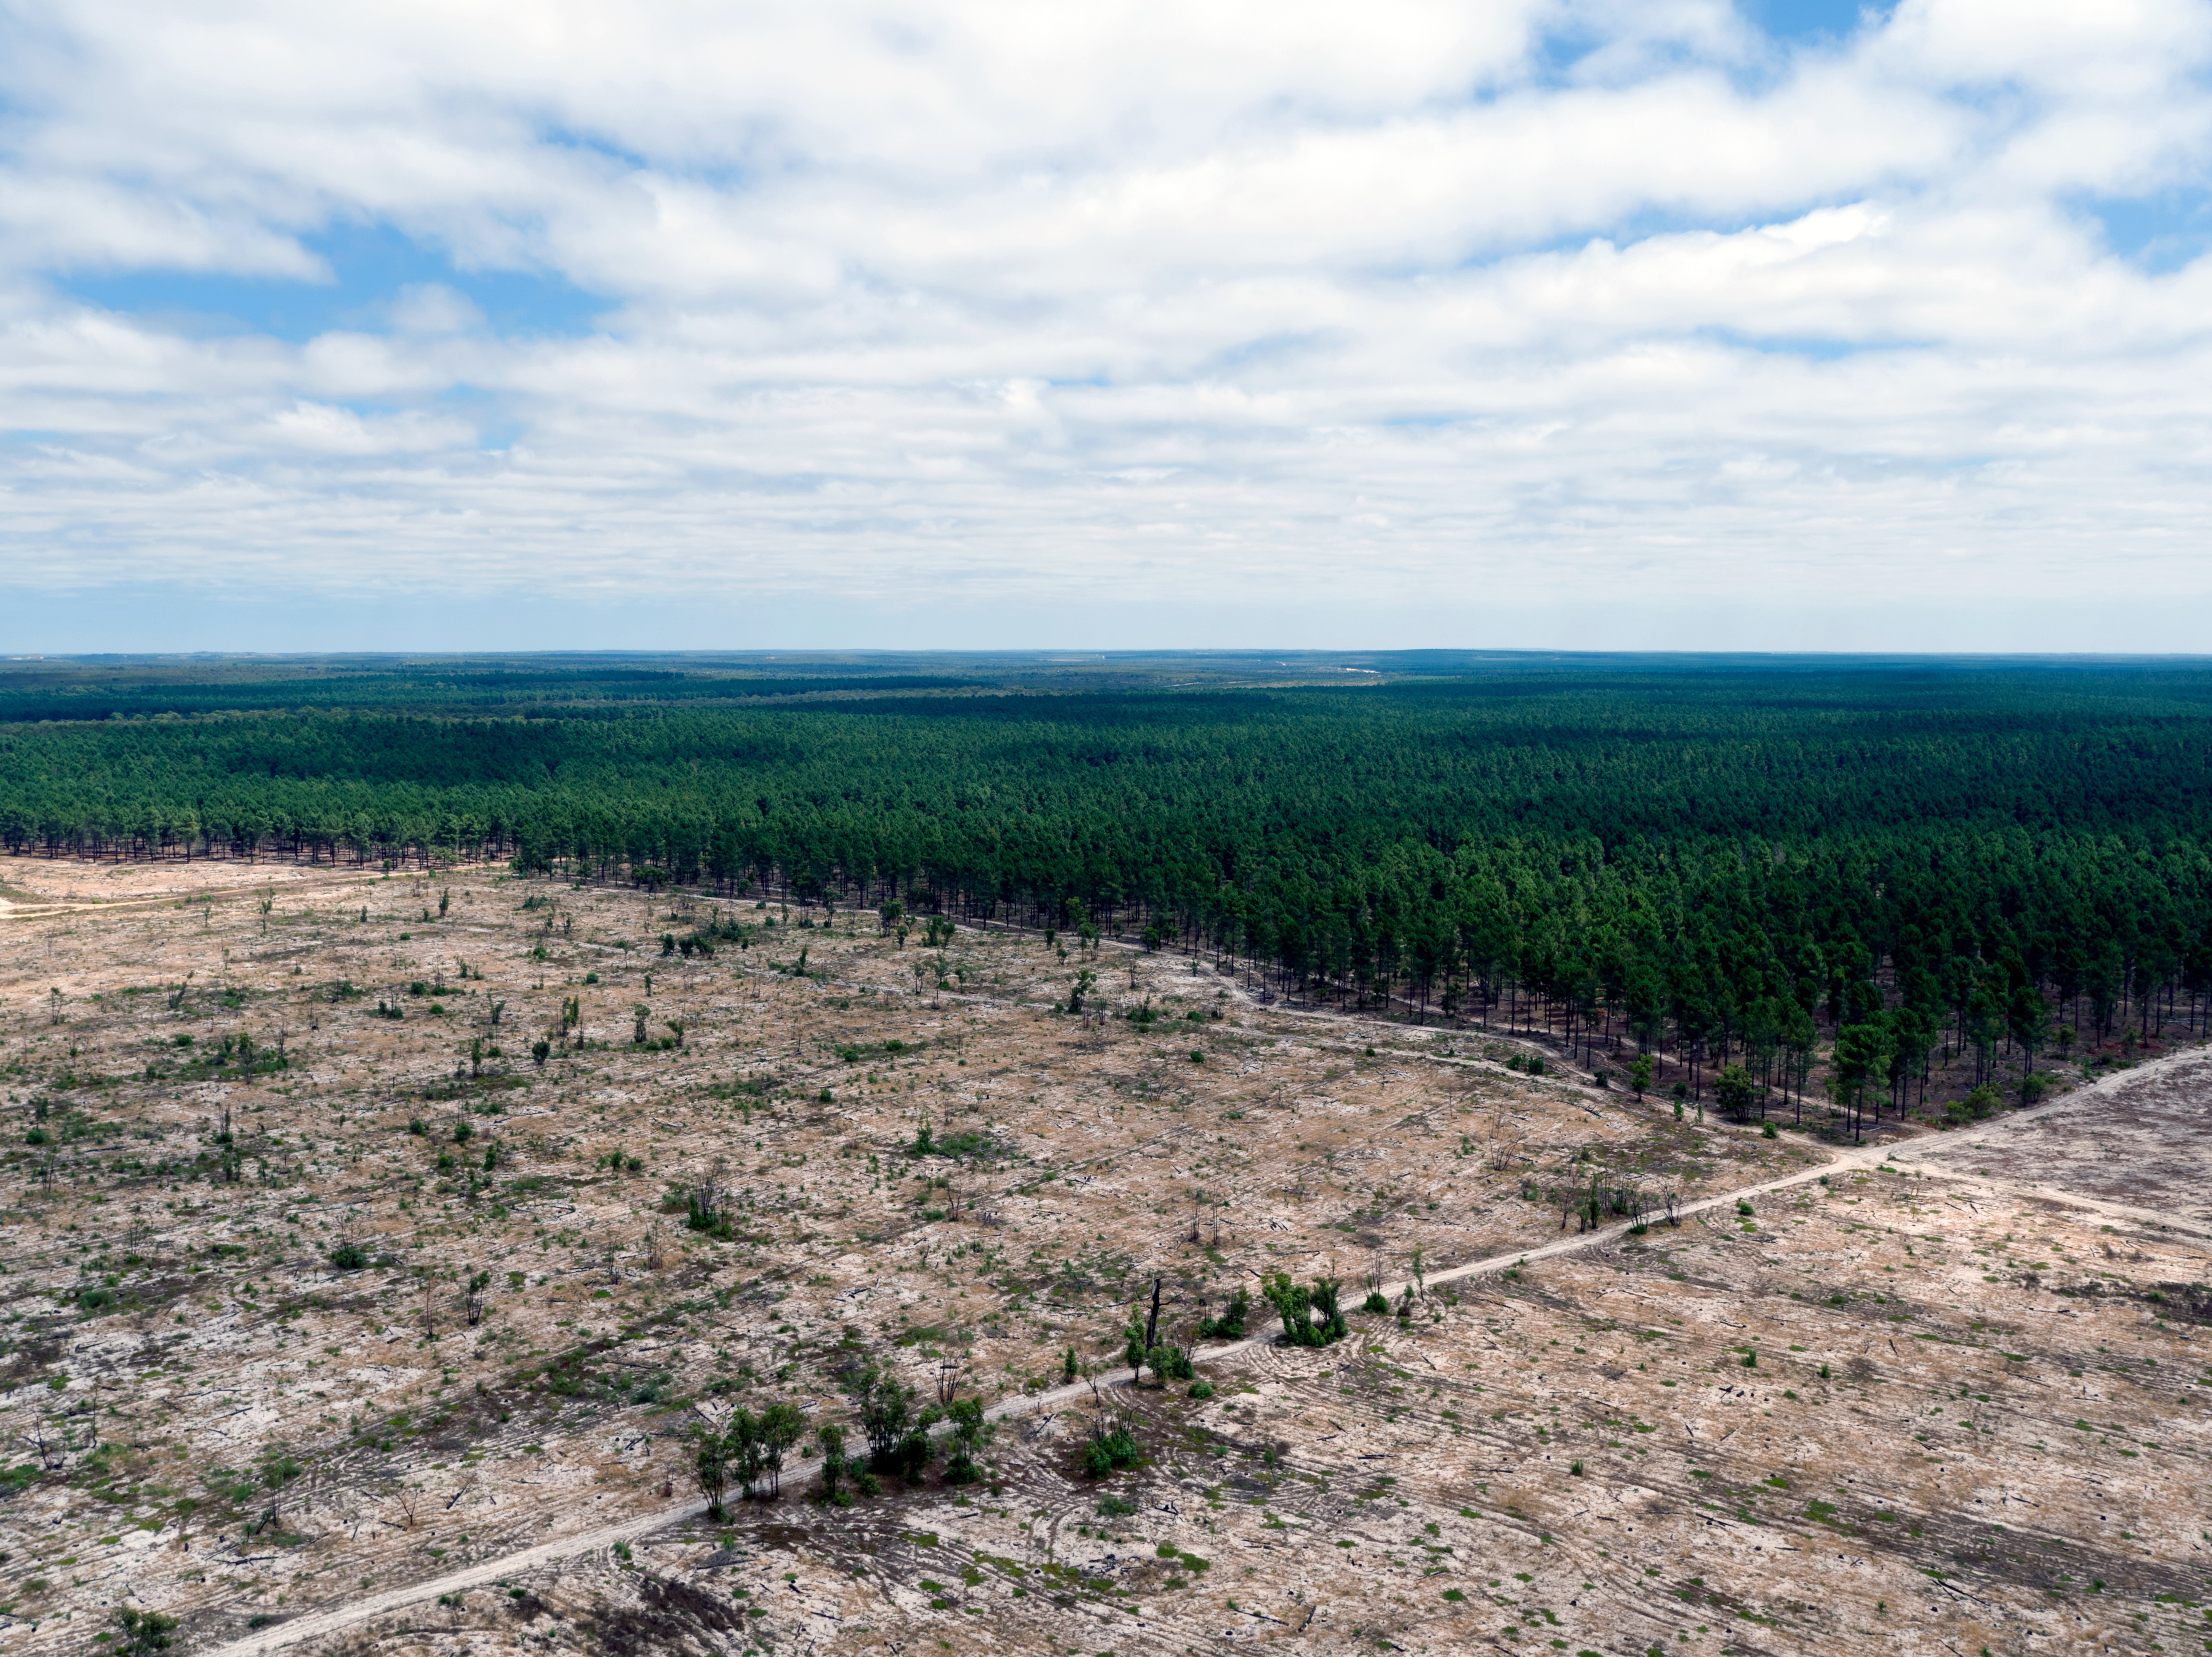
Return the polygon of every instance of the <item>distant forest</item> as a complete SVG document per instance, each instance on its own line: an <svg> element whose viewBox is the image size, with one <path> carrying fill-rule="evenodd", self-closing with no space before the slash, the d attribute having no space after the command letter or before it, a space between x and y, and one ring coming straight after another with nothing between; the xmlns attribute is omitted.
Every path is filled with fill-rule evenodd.
<svg viewBox="0 0 2212 1657"><path fill-rule="evenodd" d="M0 846L26 856L282 857L422 865L491 858L558 876L942 913L1235 957L1286 994L1427 1020L1504 1020L1592 1056L1627 1041L1801 1091L1816 1062L1850 1106L1907 1104L1938 1053L1969 1082L2036 1085L2038 1062L2081 1061L2203 1028L2212 1001L2212 671L2187 665L1361 656L1354 657L972 658L9 664L0 673Z"/></svg>

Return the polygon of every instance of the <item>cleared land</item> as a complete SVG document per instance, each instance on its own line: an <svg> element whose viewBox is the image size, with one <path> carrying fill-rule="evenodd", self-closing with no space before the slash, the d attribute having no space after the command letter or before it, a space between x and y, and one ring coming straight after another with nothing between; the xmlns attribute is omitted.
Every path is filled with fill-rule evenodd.
<svg viewBox="0 0 2212 1657"><path fill-rule="evenodd" d="M2205 1064L2194 1056L2125 1074L2056 1107L1864 1153L1676 1118L1668 1104L1506 1068L1523 1050L1474 1033L1288 1015L1206 963L1169 953L1066 954L1030 934L883 936L874 919L454 873L430 882L224 863L112 868L15 862L6 869L8 1197L1 1650L90 1650L122 1605L175 1615L193 1648L314 1629L303 1650L1188 1650L1288 1640L1326 1648L1638 1652L2154 1650L2207 1639ZM871 1361L1003 1408L981 1483L948 1488L939 1467L842 1508L815 1501L811 1461L712 1526L687 1502L692 1427L773 1398L849 1422L845 1380ZM1319 1351L1249 1343L1201 1366L1215 1391L1119 1386L1122 1323L1161 1278L1164 1333L1179 1341L1261 1273L1406 1280L1418 1249L1430 1285L1402 1318L1352 1311L1350 1338ZM1126 1417L1145 1449L1136 1469L1089 1479L1079 1453L1099 1416ZM346 1607L480 1563L490 1580L353 1619ZM1558 1256L1566 1202L1596 1191L1607 1231ZM1679 1205L1797 1173L1801 1184L1665 1222ZM685 1205L710 1190L726 1237L689 1227ZM1455 1280L1437 1273L1521 1251L1529 1265ZM1102 1384L1060 1386L1068 1348Z"/></svg>

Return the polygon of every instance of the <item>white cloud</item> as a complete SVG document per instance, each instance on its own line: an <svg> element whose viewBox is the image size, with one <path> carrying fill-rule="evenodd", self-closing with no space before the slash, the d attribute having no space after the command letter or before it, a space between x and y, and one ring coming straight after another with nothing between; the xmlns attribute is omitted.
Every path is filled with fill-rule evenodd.
<svg viewBox="0 0 2212 1657"><path fill-rule="evenodd" d="M370 582L478 592L629 570L729 594L963 593L1103 597L1142 570L1194 603L1233 606L1255 583L1323 611L1345 590L1419 607L1444 594L1760 594L1809 606L1870 585L1930 603L1960 600L2001 559L2009 593L2061 601L2097 576L2207 591L2193 536L2207 515L2212 261L2154 276L2109 253L2082 198L2212 186L2212 4L1908 0L1837 44L1780 47L1710 0L1139 3L360 5L331 13L241 3L183 8L50 0L0 28L0 423L27 437L0 454L13 545L70 537L71 560L11 559L14 582L131 580L153 549L220 553L179 565L317 589ZM319 233L381 224L447 253L312 339L186 335L162 319L161 273L328 282ZM599 302L592 331L577 338L467 291L501 275L572 282ZM69 296L81 273L138 277L110 310ZM372 540L371 563L313 554Z"/></svg>
<svg viewBox="0 0 2212 1657"><path fill-rule="evenodd" d="M399 333L422 336L464 332L480 325L485 320L479 308L465 295L441 283L404 284L388 307L390 326Z"/></svg>

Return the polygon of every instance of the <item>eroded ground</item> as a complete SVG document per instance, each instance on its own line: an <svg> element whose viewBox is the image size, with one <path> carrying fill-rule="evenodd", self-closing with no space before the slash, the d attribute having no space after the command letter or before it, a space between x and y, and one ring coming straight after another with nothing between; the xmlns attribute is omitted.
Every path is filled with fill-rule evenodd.
<svg viewBox="0 0 2212 1657"><path fill-rule="evenodd" d="M2041 1185L2166 1215L2201 1230L2212 1227L2212 1056L2199 1051L2177 1054L2169 1063L2114 1076L2095 1088L2084 1088L2057 1106L2006 1123L1995 1133L1971 1128L1916 1149L1916 1162L2021 1184Z"/></svg>
<svg viewBox="0 0 2212 1657"><path fill-rule="evenodd" d="M6 868L8 1174L0 1647L89 1650L122 1605L173 1614L195 1647L670 1506L690 1494L688 1434L731 1406L789 1398L817 1419L851 1420L842 1382L870 1361L999 1402L1058 1386L1066 1359L1115 1375L1127 1309L1163 1279L1163 1330L1178 1338L1258 1274L1410 1276L1558 1240L1568 1194L1648 1210L1826 1162L1826 1148L1675 1118L1669 1106L1504 1068L1521 1050L1470 1033L1318 1020L1261 1007L1212 962L1051 947L1033 934L884 935L875 917L594 890L461 869L428 880L219 863L109 869L16 862ZM1218 1391L1088 1389L999 1427L986 1484L949 1489L939 1468L842 1508L817 1502L809 1463L720 1526L679 1524L358 1625L313 1650L1187 1650L1293 1638L1326 1648L1766 1651L2172 1648L2206 1599L2203 1245L1973 1182L1836 1166L1831 1180L1420 1296L1407 1320L1354 1312L1351 1340L1322 1351L1254 1348L1205 1369ZM2075 1134L2027 1122L1973 1128L1972 1168L2058 1184L2188 1130L2203 1084L2179 1072ZM1127 1411L1146 1463L1097 1481L1079 1462L1093 1418ZM712 1191L713 1231L686 1225L685 1202Z"/></svg>

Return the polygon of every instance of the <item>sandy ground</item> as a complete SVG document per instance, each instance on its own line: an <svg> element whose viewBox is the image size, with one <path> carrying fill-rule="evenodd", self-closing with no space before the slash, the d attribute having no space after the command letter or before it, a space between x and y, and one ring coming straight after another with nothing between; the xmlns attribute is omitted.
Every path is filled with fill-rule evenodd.
<svg viewBox="0 0 2212 1657"><path fill-rule="evenodd" d="M1946 1136L1918 1153L1926 1165L2098 1197L2166 1216L2200 1228L2212 1228L2212 1056L2198 1051L2119 1076L2026 1118L2004 1121L1996 1134L1973 1130Z"/></svg>
<svg viewBox="0 0 2212 1657"><path fill-rule="evenodd" d="M1109 951L1090 961L1003 934L897 941L866 918L584 890L465 869L426 880L222 864L111 870L15 862L3 868L9 1199L0 1423L9 1436L0 1650L88 1650L125 1605L177 1616L186 1647L212 1647L482 1563L491 1580L319 1635L313 1649L1195 1650L1291 1638L1322 1648L1623 1651L2170 1649L2203 1598L2204 1243L2177 1228L2203 1213L2201 1060L2127 1075L2060 1108L1918 1142L1887 1173L1787 1132L1774 1142L1501 1062L1521 1050L1477 1033L1279 1016L1206 962ZM1006 1405L984 1485L948 1489L939 1470L843 1508L815 1502L810 1463L717 1527L681 1518L690 1432L732 1406L787 1398L822 1420L851 1418L841 1381L867 1360ZM1559 1241L1567 1191L1662 1209L1795 1173L1805 1183L1626 1235L1511 1272L1432 1283L1405 1319L1355 1313L1351 1340L1319 1352L1253 1345L1206 1368L1217 1390L1057 1388L1066 1351L1110 1380L1129 1307L1162 1280L1164 1330L1177 1337L1265 1271L1399 1281ZM1078 1455L1094 1416L1127 1411L1146 1449L1137 1470L1087 1480ZM766 928L688 960L659 949L715 917ZM668 1203L713 1179L731 1236L690 1231ZM2174 1226L2056 1203L2038 1182L2172 1215ZM241 1077L224 1038L272 1050L285 1064ZM1087 965L1091 1018L1054 1011Z"/></svg>

